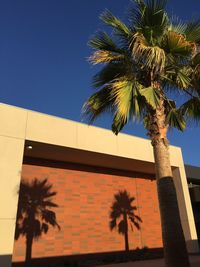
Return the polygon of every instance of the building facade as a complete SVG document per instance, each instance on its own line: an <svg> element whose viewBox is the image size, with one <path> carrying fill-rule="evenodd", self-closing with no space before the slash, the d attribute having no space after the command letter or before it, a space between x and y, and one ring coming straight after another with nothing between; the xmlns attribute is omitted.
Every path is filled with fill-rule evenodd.
<svg viewBox="0 0 200 267"><path fill-rule="evenodd" d="M1 125L0 130L0 172L1 176L0 183L0 266L11 267L12 263L22 262L29 258L47 258L73 255L123 251L128 245L130 250L147 247L152 248L162 247L160 220L156 188L153 153L150 142L144 139L123 134L116 136L110 131L55 117L7 105L1 103L0 108ZM194 253L198 251L198 243L192 208L181 150L177 147L170 147L172 169L177 193L182 225L189 253ZM124 222L125 218L117 213L125 206L129 209L127 228ZM194 180L194 168L186 167L190 179Z"/></svg>

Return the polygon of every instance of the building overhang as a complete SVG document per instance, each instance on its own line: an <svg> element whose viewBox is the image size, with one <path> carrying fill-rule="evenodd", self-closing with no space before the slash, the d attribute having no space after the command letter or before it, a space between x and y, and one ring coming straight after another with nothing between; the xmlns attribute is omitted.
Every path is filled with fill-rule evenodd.
<svg viewBox="0 0 200 267"><path fill-rule="evenodd" d="M154 174L154 163L153 150L149 140L125 134L120 134L116 136L109 130L104 129L61 118L3 104L0 104L1 134L25 140L24 156L74 162L120 169L131 171L141 171L147 173ZM180 147L170 146L171 164L173 169L182 165L182 155ZM27 149L27 146L32 146L32 149Z"/></svg>

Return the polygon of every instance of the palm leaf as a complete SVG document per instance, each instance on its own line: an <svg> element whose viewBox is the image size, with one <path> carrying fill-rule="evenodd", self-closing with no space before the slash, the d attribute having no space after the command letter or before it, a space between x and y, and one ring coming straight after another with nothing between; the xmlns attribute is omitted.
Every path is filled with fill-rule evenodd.
<svg viewBox="0 0 200 267"><path fill-rule="evenodd" d="M174 16L171 19L170 25L169 26L168 31L176 32L176 33L184 35L185 33L185 32L187 25L186 23L182 21L178 18Z"/></svg>
<svg viewBox="0 0 200 267"><path fill-rule="evenodd" d="M172 65L170 68L166 68L165 73L162 77L165 81L166 82L170 84L170 86L175 86L175 88L184 89L186 89L191 86L191 78L193 71L191 67L189 65L185 66Z"/></svg>
<svg viewBox="0 0 200 267"><path fill-rule="evenodd" d="M139 94L144 97L147 103L154 109L156 109L156 108L160 103L160 94L157 89L156 89L152 87L146 87L148 88L143 88L139 90Z"/></svg>
<svg viewBox="0 0 200 267"><path fill-rule="evenodd" d="M103 113L107 111L111 111L112 110L112 106L114 101L111 96L111 90L110 86L105 86L99 91L90 96L88 100L84 103L82 110L82 114L88 119L89 123L91 123L96 119Z"/></svg>
<svg viewBox="0 0 200 267"><path fill-rule="evenodd" d="M117 108L117 113L120 114L121 120L124 122L128 120L129 118L129 114L132 100L133 94L133 89L132 85L133 85L131 81L123 80L118 80L112 84L112 91L113 97L115 100L114 104Z"/></svg>
<svg viewBox="0 0 200 267"><path fill-rule="evenodd" d="M166 2L165 0L155 0L153 1L147 1L146 3L143 1L136 1L137 5L135 9L134 7L130 12L130 18L134 26L135 30L141 32L145 37L151 45L153 45L157 44L158 40L163 34L166 30L168 25L168 19L169 21L167 14L165 10Z"/></svg>
<svg viewBox="0 0 200 267"><path fill-rule="evenodd" d="M133 37L131 44L132 54L134 58L137 62L141 62L144 66L146 66L152 70L152 71L162 73L164 69L165 65L165 61L166 59L164 50L157 46L149 46L149 45L147 41L143 35L139 33L136 33Z"/></svg>
<svg viewBox="0 0 200 267"><path fill-rule="evenodd" d="M116 135L120 131L121 131L124 126L128 121L132 114L133 118L140 119L141 113L142 115L143 105L143 100L138 92L141 86L137 81L138 80L132 80L132 81L124 79L120 79L115 81L112 86L112 93L114 101L115 110L116 110L112 126L112 130Z"/></svg>
<svg viewBox="0 0 200 267"><path fill-rule="evenodd" d="M89 57L89 61L94 64L111 62L113 61L117 61L123 59L124 59L124 52L122 49L118 48L116 44L112 38L105 32L103 32L101 31L93 37L92 37L88 43L92 48L96 49L96 51Z"/></svg>
<svg viewBox="0 0 200 267"><path fill-rule="evenodd" d="M111 62L104 66L95 76L94 74L92 85L96 88L103 86L111 82L115 79L125 76L125 75L127 71L127 65L123 62Z"/></svg>
<svg viewBox="0 0 200 267"><path fill-rule="evenodd" d="M167 98L166 97L164 101L165 111L166 113L170 112L171 109L176 109L176 102L174 100Z"/></svg>
<svg viewBox="0 0 200 267"><path fill-rule="evenodd" d="M194 97L192 98L183 104L180 108L181 111L183 115L186 119L187 120L196 121L196 122L200 120L200 98L196 97Z"/></svg>
<svg viewBox="0 0 200 267"><path fill-rule="evenodd" d="M100 19L107 25L112 27L117 33L127 36L127 37L131 35L131 32L129 28L118 18L112 14L109 10L105 10L100 16Z"/></svg>
<svg viewBox="0 0 200 267"><path fill-rule="evenodd" d="M116 135L122 130L125 125L126 125L127 121L121 119L121 117L119 113L116 113L113 119L113 122L111 128L113 133Z"/></svg>
<svg viewBox="0 0 200 267"><path fill-rule="evenodd" d="M135 119L139 121L141 119L143 110L145 109L144 104L144 102L141 96L139 95L138 90L134 90L133 93L132 105L131 110L131 114L133 115L133 119Z"/></svg>
<svg viewBox="0 0 200 267"><path fill-rule="evenodd" d="M129 114L129 118L132 114L133 118L134 119L139 120L141 119L144 108L144 104L142 99L140 99L140 95L136 96L133 96L132 103ZM123 120L120 113L116 112L115 117L114 115L112 126L112 130L116 135L121 131L128 121L127 119Z"/></svg>
<svg viewBox="0 0 200 267"><path fill-rule="evenodd" d="M190 42L186 40L185 36L176 32L170 31L168 31L168 32L164 39L163 40L162 46L164 50L168 53L172 54L175 58L177 56L181 57L185 57L190 56L190 55L195 53L196 52L196 48L193 43Z"/></svg>
<svg viewBox="0 0 200 267"><path fill-rule="evenodd" d="M181 131L183 131L185 129L186 125L184 118L181 113L177 109L173 108L174 109L170 109L170 110L166 117L166 123L172 128L176 128Z"/></svg>
<svg viewBox="0 0 200 267"><path fill-rule="evenodd" d="M119 49L114 41L106 32L100 31L100 32L91 38L89 42L88 41L88 45L95 49L104 50L112 52L119 52Z"/></svg>
<svg viewBox="0 0 200 267"><path fill-rule="evenodd" d="M183 88L185 89L189 87L191 82L191 78L190 77L192 73L192 69L188 67L184 67L180 69L179 69L176 74L176 81L179 88Z"/></svg>
<svg viewBox="0 0 200 267"><path fill-rule="evenodd" d="M189 23L188 23L185 30L184 34L186 35L186 39L189 41L198 43L199 45L200 43L200 19L197 20Z"/></svg>
<svg viewBox="0 0 200 267"><path fill-rule="evenodd" d="M99 51L95 51L89 58L89 61L93 64L106 63L120 61L124 59L124 55L116 53L114 53L104 50L97 50Z"/></svg>
<svg viewBox="0 0 200 267"><path fill-rule="evenodd" d="M118 134L119 130L120 132L124 126L127 122L129 118L131 105L132 99L132 84L130 81L124 80L117 80L117 81L113 83L112 88L113 99L115 99L114 103L116 110L116 112L113 121L112 127L112 131L116 134Z"/></svg>

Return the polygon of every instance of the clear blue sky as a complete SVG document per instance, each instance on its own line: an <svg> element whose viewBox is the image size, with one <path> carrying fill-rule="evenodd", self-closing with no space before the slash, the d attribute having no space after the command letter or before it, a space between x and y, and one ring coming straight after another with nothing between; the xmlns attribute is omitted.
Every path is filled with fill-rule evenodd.
<svg viewBox="0 0 200 267"><path fill-rule="evenodd" d="M87 45L90 36L98 30L102 28L102 24L98 18L99 14L106 8L110 9L114 14L122 18L125 17L127 6L131 3L127 0L27 0L1 0L0 21L0 102L2 102L58 116L77 121L81 121L81 108L83 103L92 92L91 83L91 77L96 72L96 68L89 65L86 59L90 54L90 49ZM182 147L185 162L193 165L200 166L200 144L199 140L200 132L200 127L187 129L183 134L174 130L170 132L169 137L171 144ZM200 18L200 0L170 0L168 6L168 10L174 14L185 20L195 17ZM124 132L133 135L146 137L145 132L142 125L134 125L130 124L124 130ZM106 128L110 128L110 117L106 116L98 120L95 125Z"/></svg>

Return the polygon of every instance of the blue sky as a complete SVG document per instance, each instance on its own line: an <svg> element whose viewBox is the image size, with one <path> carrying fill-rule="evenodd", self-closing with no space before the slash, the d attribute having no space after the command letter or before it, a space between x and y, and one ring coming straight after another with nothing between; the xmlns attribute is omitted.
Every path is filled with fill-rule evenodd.
<svg viewBox="0 0 200 267"><path fill-rule="evenodd" d="M98 18L101 12L108 8L117 16L124 18L130 1L126 0L53 0L2 0L0 13L0 102L6 103L58 116L77 121L81 121L81 108L84 102L94 90L91 87L91 77L96 72L96 68L91 66L86 60L91 51L87 44L89 39L98 29L102 29L102 23ZM200 143L198 137L200 134L200 127L188 128L183 134L174 130L169 132L169 137L171 144L182 147L183 155L185 162L192 165L200 166ZM184 20L187 20L193 17L200 18L200 0L170 0L168 6L168 10ZM145 131L141 125L134 125L130 124L123 131L128 134L146 137ZM104 116L97 121L95 125L106 128L110 128L111 121L109 116Z"/></svg>

